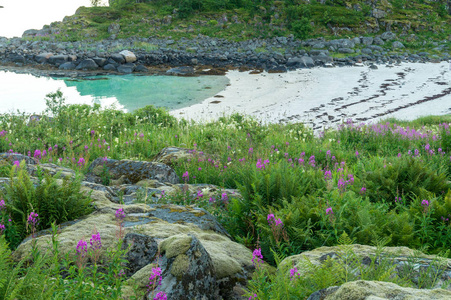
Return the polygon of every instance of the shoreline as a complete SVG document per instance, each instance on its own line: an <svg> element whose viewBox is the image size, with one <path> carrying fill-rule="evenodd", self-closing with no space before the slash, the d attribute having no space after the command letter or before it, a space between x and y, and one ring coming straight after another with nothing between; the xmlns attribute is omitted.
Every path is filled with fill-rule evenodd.
<svg viewBox="0 0 451 300"><path fill-rule="evenodd" d="M388 117L411 120L424 115L438 115L451 114L451 72L446 62L425 64L417 63L405 63L395 66L380 66L376 69L372 69L367 66L357 67L303 69L279 74L272 74L265 72L258 74L252 74L235 71L229 71L226 76L230 79L230 85L220 93L197 104L184 108L170 111L171 115L189 120L202 121L216 120L222 116L237 113L248 115L256 118L263 123L285 123L302 122L317 130L334 127L349 118L359 122L372 123Z"/></svg>

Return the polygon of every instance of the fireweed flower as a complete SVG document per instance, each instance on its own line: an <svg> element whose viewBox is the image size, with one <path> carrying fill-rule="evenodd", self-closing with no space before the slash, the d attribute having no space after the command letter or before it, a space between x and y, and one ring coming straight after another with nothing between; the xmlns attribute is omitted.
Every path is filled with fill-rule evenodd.
<svg viewBox="0 0 451 300"><path fill-rule="evenodd" d="M157 267L156 268L152 268L151 276L149 278L149 284L147 285L149 289L148 290L154 289L158 286L161 285L161 276L162 272L161 268Z"/></svg>
<svg viewBox="0 0 451 300"><path fill-rule="evenodd" d="M123 209L124 208L120 208L115 212L115 216L117 220L117 221L122 222L125 218L125 213Z"/></svg>
<svg viewBox="0 0 451 300"><path fill-rule="evenodd" d="M364 187L362 187L360 191L360 195L361 193L362 195L366 193L366 188Z"/></svg>
<svg viewBox="0 0 451 300"><path fill-rule="evenodd" d="M37 159L41 159L41 151L38 149L36 149L34 153L33 157Z"/></svg>
<svg viewBox="0 0 451 300"><path fill-rule="evenodd" d="M334 213L332 208L331 207L327 207L329 208L326 208L326 215L333 215Z"/></svg>
<svg viewBox="0 0 451 300"><path fill-rule="evenodd" d="M202 198L203 196L202 191L200 190L197 191L197 196L198 198Z"/></svg>
<svg viewBox="0 0 451 300"><path fill-rule="evenodd" d="M82 157L80 157L77 163L77 164L79 167L83 167L85 164L85 159Z"/></svg>
<svg viewBox="0 0 451 300"><path fill-rule="evenodd" d="M2 234L5 229L5 225L4 225L0 223L0 236Z"/></svg>
<svg viewBox="0 0 451 300"><path fill-rule="evenodd" d="M20 162L18 161L14 161L13 165L14 164L18 169L20 166Z"/></svg>
<svg viewBox="0 0 451 300"><path fill-rule="evenodd" d="M182 177L185 181L186 182L190 181L189 180L189 174L187 170L182 176Z"/></svg>
<svg viewBox="0 0 451 300"><path fill-rule="evenodd" d="M424 199L423 201L422 199L421 205L422 205L424 209L423 213L425 213L426 214L428 210L428 208L430 204L428 200Z"/></svg>
<svg viewBox="0 0 451 300"><path fill-rule="evenodd" d="M90 247L93 249L101 249L102 246L101 241L100 233L99 232L92 234L90 241Z"/></svg>
<svg viewBox="0 0 451 300"><path fill-rule="evenodd" d="M250 295L249 300L258 300L257 295L258 294L255 294L251 296Z"/></svg>
<svg viewBox="0 0 451 300"><path fill-rule="evenodd" d="M252 261L255 267L258 268L263 260L263 257L261 253L261 248L258 248L254 250L253 253Z"/></svg>
<svg viewBox="0 0 451 300"><path fill-rule="evenodd" d="M167 295L163 292L161 291L157 293L153 299L154 300L167 300Z"/></svg>
<svg viewBox="0 0 451 300"><path fill-rule="evenodd" d="M76 249L76 253L83 258L86 256L88 250L88 246L86 241L82 240L80 240L77 244Z"/></svg>
<svg viewBox="0 0 451 300"><path fill-rule="evenodd" d="M326 170L324 173L324 177L326 181L329 180L333 179L332 178L332 172L330 170Z"/></svg>
<svg viewBox="0 0 451 300"><path fill-rule="evenodd" d="M226 192L224 192L223 194L222 192L221 199L223 202L227 202L228 200L228 196Z"/></svg>
<svg viewBox="0 0 451 300"><path fill-rule="evenodd" d="M38 215L37 213L33 212L31 212L28 217L27 222L28 225L32 227L32 229L36 229L37 226L39 222Z"/></svg>
<svg viewBox="0 0 451 300"><path fill-rule="evenodd" d="M2 199L0 199L0 211L3 211L1 210L6 209L5 201Z"/></svg>
<svg viewBox="0 0 451 300"><path fill-rule="evenodd" d="M300 277L300 275L297 268L295 267L291 269L290 270L290 280L292 280L296 278L296 277Z"/></svg>

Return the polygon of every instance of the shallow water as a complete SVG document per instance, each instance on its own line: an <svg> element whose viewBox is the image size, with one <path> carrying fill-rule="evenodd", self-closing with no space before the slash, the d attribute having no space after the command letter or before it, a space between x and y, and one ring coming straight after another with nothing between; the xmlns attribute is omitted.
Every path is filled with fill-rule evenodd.
<svg viewBox="0 0 451 300"><path fill-rule="evenodd" d="M81 79L37 77L27 74L17 74L10 72L0 71L0 113L20 111L27 113L41 113L45 108L45 96L60 89L66 99L65 104L90 104L97 103L105 107L113 106L126 111L131 111L149 105L171 109L182 108L202 101L222 91L230 81L224 76L177 77L173 76L147 76L127 75L119 76L115 75L107 76L100 76Z"/></svg>

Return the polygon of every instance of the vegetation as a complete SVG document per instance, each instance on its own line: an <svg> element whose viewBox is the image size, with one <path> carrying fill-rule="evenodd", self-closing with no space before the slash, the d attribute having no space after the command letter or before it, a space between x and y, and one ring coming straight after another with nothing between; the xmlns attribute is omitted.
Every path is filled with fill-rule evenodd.
<svg viewBox="0 0 451 300"><path fill-rule="evenodd" d="M49 162L74 169L79 174L85 173L91 161L97 158L151 160L163 147L174 146L191 149L192 157L178 162L173 168L187 184L205 183L219 185L219 193L205 200L201 188L193 195L187 193L162 197L159 201L182 204L194 204L210 211L236 240L252 249L259 249L266 262L276 267L283 258L322 246L355 243L370 245L381 240L387 246L405 246L432 254L439 254L450 257L451 237L451 116L421 118L411 122L390 119L375 125L356 124L349 119L336 129L317 134L302 124L261 124L256 120L236 114L205 124L177 120L162 109L149 106L130 113L86 105L65 105L62 93L56 92L47 96L48 111L37 121L30 121L27 115L4 114L0 116L0 152L14 152L27 154L43 163ZM10 261L7 245L13 249L23 238L28 229L30 233L89 213L89 201L79 190L79 180L57 182L58 178L38 172L37 183L29 178L23 164L17 166L5 164L0 168L3 176L10 175L10 182L2 196L4 202L0 207L0 223L5 224L0 239L0 272L11 275L4 281L0 280L0 295L13 295L10 289L25 274L32 271L34 278L49 285L39 292L20 284L21 293L52 293L57 296L70 283L80 282L79 276L96 276L96 270L69 273L72 279L63 280L54 272L47 275L42 270L42 265L56 271L63 263L34 251L31 256L18 265ZM329 277L333 274L345 274L332 262L328 268L315 267L309 276L296 279L308 284L293 285L286 275L287 269L281 267L277 273L258 272L250 288L255 292L265 290L271 299L289 291L302 298L311 291L300 287L320 288L326 283L338 284L350 275ZM121 279L104 274L90 293L114 292L113 298L120 294ZM367 278L394 281L409 286L412 281L391 276L391 266L387 264L387 269L373 270ZM224 193L224 189L239 189L239 194ZM111 255L119 266L118 250ZM80 294L91 286L78 285ZM39 214L39 223L33 220L31 213ZM75 268L75 263L67 262L65 269ZM103 291L104 285L112 286L112 290ZM50 288L52 280L60 283Z"/></svg>
<svg viewBox="0 0 451 300"><path fill-rule="evenodd" d="M409 49L431 49L437 47L433 43L448 40L451 33L449 25L450 16L444 1L427 1L417 0L413 1L395 0L377 2L373 7L363 1L352 0L342 1L326 1L322 3L316 1L286 0L282 1L266 0L196 0L144 1L116 0L110 2L110 7L79 8L74 16L66 17L64 22L51 24L56 34L40 38L72 41L83 40L100 40L110 37L109 26L113 23L120 25L120 30L114 34L119 38L134 37L155 37L176 39L183 38L192 38L203 35L225 38L231 40L245 40L253 38L266 38L292 35L300 39L319 37L334 38L343 37L348 38L356 36L378 34L390 29L400 35L400 39ZM374 16L374 9L384 12L376 20ZM378 19L383 25L378 26Z"/></svg>

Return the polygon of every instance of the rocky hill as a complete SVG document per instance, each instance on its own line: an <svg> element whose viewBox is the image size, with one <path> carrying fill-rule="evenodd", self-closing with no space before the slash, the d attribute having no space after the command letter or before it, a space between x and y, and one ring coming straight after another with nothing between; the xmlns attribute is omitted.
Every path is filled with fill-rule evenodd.
<svg viewBox="0 0 451 300"><path fill-rule="evenodd" d="M366 35L373 36L388 31L394 32L401 36L403 42L408 48L417 49L425 47L434 47L434 42L448 40L451 33L450 21L451 1L447 0L288 0L281 1L265 0L223 0L219 1L203 0L172 0L168 1L156 0L152 1L110 0L110 7L79 8L75 15L66 17L62 22L55 22L39 30L29 30L24 33L24 37L63 41L96 40L134 37L149 38L193 38L199 35L224 38L237 41L255 38L269 38L283 36L301 39L324 37L328 39L342 37L352 37Z"/></svg>

